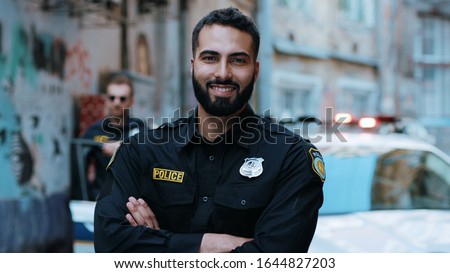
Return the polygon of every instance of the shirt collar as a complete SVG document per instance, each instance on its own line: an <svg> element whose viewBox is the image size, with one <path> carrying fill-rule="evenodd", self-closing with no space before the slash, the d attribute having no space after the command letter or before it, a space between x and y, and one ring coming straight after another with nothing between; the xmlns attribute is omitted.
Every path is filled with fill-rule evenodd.
<svg viewBox="0 0 450 273"><path fill-rule="evenodd" d="M248 148L250 144L256 140L248 136L255 135L250 132L256 129L251 124L256 124L259 122L260 118L256 116L251 106L247 104L247 105L242 112L237 118L240 118L240 122L235 123L222 137L226 137L225 138L226 143L235 143L245 148ZM197 126L198 114L198 108L196 108L194 112L189 117L187 122L187 126L183 126L186 128L181 130L181 134L184 136L186 141L178 142L175 144L177 148L181 149L189 144L198 144L201 140L201 136Z"/></svg>

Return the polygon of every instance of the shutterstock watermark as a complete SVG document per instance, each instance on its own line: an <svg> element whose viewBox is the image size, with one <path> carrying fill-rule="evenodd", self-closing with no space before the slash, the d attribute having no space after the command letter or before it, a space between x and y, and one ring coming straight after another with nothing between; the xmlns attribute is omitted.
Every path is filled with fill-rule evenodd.
<svg viewBox="0 0 450 273"><path fill-rule="evenodd" d="M336 121L333 109L334 108L328 107L325 110L325 116L323 120L317 117L306 116L295 119L291 118L284 118L274 122L285 125L293 131L298 134L305 138L309 139L312 143L316 143L321 142L325 137L325 142L331 142L334 136L341 142L347 142L340 128L344 124L347 118L340 116Z"/></svg>
<svg viewBox="0 0 450 273"><path fill-rule="evenodd" d="M265 111L262 118L251 116L242 117L238 116L229 118L224 120L216 117L208 117L202 120L204 128L201 130L209 135L202 135L208 139L222 138L228 144L238 141L242 143L250 144L262 141L273 144L282 141L285 143L293 143L299 140L293 135L296 134L315 143L321 142L325 138L326 143L331 141L335 137L342 142L347 142L340 129L344 121L342 117L335 122L332 108L325 108L325 117L323 120L317 117L286 118L278 119L271 116L271 109ZM194 140L190 138L199 127L199 121L195 119L192 120L185 117L193 115L194 108L185 115L182 114L180 109L175 109L173 117L161 117L159 121L152 117L147 117L145 120L141 118L135 118L129 123L127 132L141 124L161 124L160 129L154 130L142 130L137 138L139 144L148 143L162 144L171 143L186 144ZM130 142L129 138L116 125L125 117L125 113L120 119L116 117L112 125L110 118L105 118L102 123L102 127L106 134L112 139L123 139L125 144ZM164 133L164 130L170 130L171 127L186 127L182 130L174 130L170 133ZM231 131L231 137L227 132L227 137L223 134L218 134L223 128Z"/></svg>

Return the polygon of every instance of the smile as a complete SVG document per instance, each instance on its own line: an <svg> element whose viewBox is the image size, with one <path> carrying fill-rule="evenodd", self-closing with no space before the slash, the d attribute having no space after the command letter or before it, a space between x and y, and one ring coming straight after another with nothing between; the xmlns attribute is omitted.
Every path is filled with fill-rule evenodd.
<svg viewBox="0 0 450 273"><path fill-rule="evenodd" d="M210 88L213 94L221 96L225 95L229 95L233 94L233 92L237 90L237 88L233 86L225 86L211 85Z"/></svg>

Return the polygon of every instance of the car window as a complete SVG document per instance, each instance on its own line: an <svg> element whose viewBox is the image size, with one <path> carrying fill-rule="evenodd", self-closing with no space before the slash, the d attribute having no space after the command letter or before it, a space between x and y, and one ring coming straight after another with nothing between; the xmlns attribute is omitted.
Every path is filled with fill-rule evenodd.
<svg viewBox="0 0 450 273"><path fill-rule="evenodd" d="M331 149L323 149L323 153L327 176L326 182L324 185L324 203L320 210L320 214L332 214L353 212L370 210L371 202L370 195L372 182L377 160L377 156L375 153L362 149L335 148Z"/></svg>
<svg viewBox="0 0 450 273"><path fill-rule="evenodd" d="M421 178L415 181L414 204L415 208L450 209L450 165L440 158L430 152L425 155L423 173Z"/></svg>
<svg viewBox="0 0 450 273"><path fill-rule="evenodd" d="M427 152L411 150L402 150L398 149L380 156L378 161L373 183L372 194L372 209L414 209L418 208L431 209L447 209L450 205L450 183L448 175L450 172L450 165L435 155Z"/></svg>

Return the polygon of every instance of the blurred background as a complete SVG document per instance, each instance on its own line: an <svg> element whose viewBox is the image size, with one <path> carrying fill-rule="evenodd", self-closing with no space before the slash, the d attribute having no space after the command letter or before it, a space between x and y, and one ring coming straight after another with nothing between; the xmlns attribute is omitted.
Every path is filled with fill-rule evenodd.
<svg viewBox="0 0 450 273"><path fill-rule="evenodd" d="M347 112L357 119L366 116L390 116L408 118L427 130L427 138L445 153L450 154L450 74L450 1L433 0L156 0L3 0L0 11L0 216L7 221L0 221L0 252L71 251L71 215L67 205L73 190L73 166L77 164L73 151L73 139L78 138L91 123L103 117L104 81L111 72L124 71L132 77L136 89L133 115L142 118L151 127L185 114L196 105L190 80L191 32L195 23L211 9L234 6L253 18L259 27L262 39L260 53L261 71L252 102L256 113L281 119L310 116L326 120L326 108L339 112Z"/></svg>

